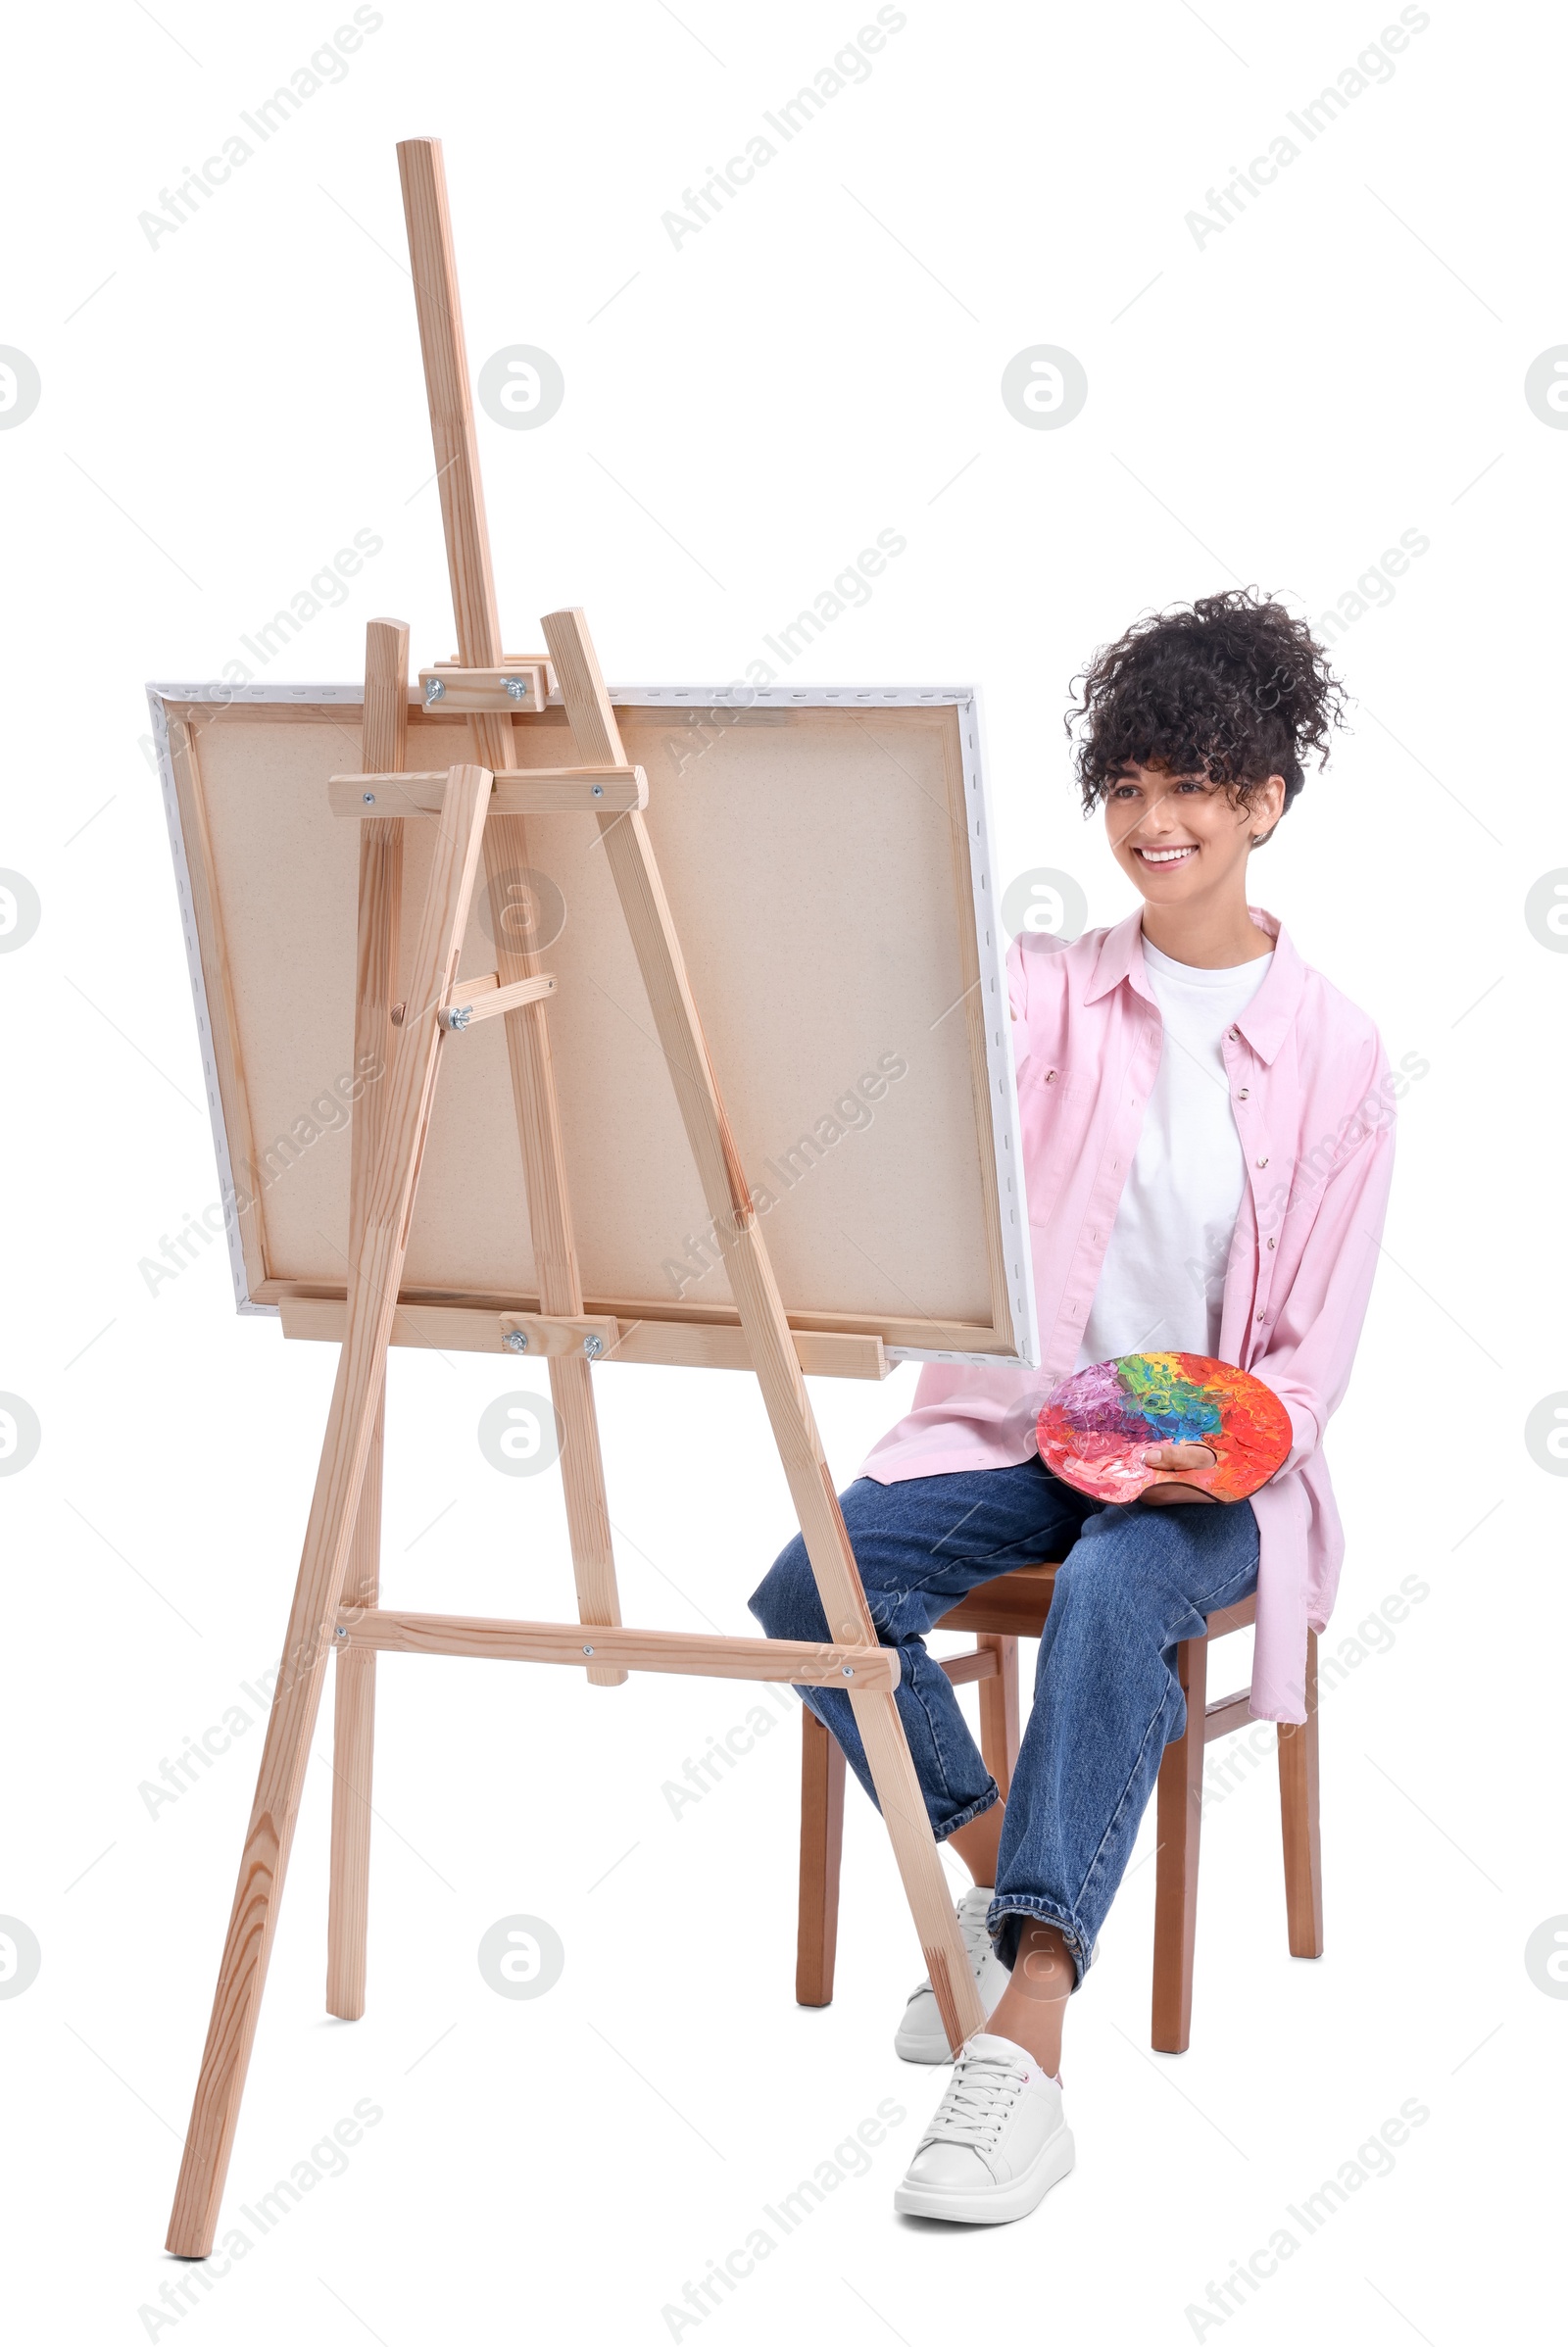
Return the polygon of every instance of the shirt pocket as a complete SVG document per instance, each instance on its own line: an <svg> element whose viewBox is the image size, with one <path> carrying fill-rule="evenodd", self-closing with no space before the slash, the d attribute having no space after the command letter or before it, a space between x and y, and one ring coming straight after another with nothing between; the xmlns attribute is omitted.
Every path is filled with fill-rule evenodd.
<svg viewBox="0 0 1568 2347"><path fill-rule="evenodd" d="M1025 1186L1031 1222L1046 1220L1083 1156L1101 1082L1099 1074L1033 1059L1019 1071L1018 1084L1020 1127Z"/></svg>

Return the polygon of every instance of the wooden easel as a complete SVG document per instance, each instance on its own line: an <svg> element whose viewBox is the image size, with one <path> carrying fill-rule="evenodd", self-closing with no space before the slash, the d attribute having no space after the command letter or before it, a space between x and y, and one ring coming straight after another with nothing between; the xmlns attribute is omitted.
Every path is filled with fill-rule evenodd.
<svg viewBox="0 0 1568 2347"><path fill-rule="evenodd" d="M353 1130L347 1327L167 2242L172 2254L204 2259L213 2246L328 1652L336 1654L327 2010L345 2020L364 2013L375 1657L377 1650L472 1654L572 1664L597 1686L621 1685L631 1669L841 1687L849 1693L951 2046L984 2025L894 1696L899 1660L877 1642L763 1240L723 1109L643 817L644 771L629 766L581 611L557 611L542 624L580 763L519 773L510 712L542 698L545 665L503 657L439 142L416 139L398 149L459 643L459 661L439 671L447 706L468 711L475 758L438 775L407 775L408 627L380 619L368 628L362 776L333 778L334 811L361 821L355 1052L388 1059L388 1077L364 1095ZM616 1323L584 1317L552 1066L547 1005L556 981L510 939L502 919L507 876L528 866L526 814L574 808L597 821L710 1209L726 1237L725 1265L833 1638L822 1644L621 1628L590 1366L614 1342ZM387 1357L439 1063L469 1023L503 1015L541 1298L538 1314L505 1316L508 1344L548 1358L579 1610L577 1625L386 1612L377 1605L384 1394ZM405 1000L396 1002L404 821L435 819L436 841ZM498 963L494 976L459 985L456 977L482 856L491 896Z"/></svg>

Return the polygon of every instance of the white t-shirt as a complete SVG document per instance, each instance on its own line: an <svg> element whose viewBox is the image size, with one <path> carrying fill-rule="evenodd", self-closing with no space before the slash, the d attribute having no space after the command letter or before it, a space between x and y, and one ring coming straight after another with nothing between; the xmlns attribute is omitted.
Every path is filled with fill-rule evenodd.
<svg viewBox="0 0 1568 2347"><path fill-rule="evenodd" d="M1139 1350L1182 1350L1217 1358L1225 1270L1247 1177L1221 1049L1227 1029L1256 994L1272 964L1269 953L1231 968L1200 968L1175 961L1151 946L1142 940L1146 971L1164 1024L1161 1056L1080 1347L1078 1368Z"/></svg>

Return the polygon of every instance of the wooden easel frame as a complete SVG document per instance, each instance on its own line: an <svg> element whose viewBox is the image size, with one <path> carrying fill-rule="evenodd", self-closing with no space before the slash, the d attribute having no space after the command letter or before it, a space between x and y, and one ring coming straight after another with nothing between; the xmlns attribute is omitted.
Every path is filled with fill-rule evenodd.
<svg viewBox="0 0 1568 2347"><path fill-rule="evenodd" d="M598 1686L621 1684L631 1669L842 1687L849 1693L948 2036L955 2050L984 2021L895 1700L899 1659L877 1641L745 1173L730 1134L640 806L647 784L630 768L581 612L558 611L543 626L580 763L561 773L508 780L516 765L509 705L541 689L543 662L507 663L502 653L440 145L419 139L398 149L459 643L476 761L399 791L407 761L408 628L373 620L368 632L362 777L333 779L334 807L361 823L355 1051L387 1056L390 1074L362 1100L353 1133L347 1327L167 2242L175 2255L205 2259L213 2245L329 1650L337 1655L327 2008L345 2020L364 2014L375 1656L378 1650L472 1654L571 1664ZM576 806L599 826L709 1207L725 1233L728 1274L833 1639L823 1644L629 1630L621 1626L590 1371L599 1341L583 1309L551 1060L548 970L509 945L498 900L509 872L527 866L526 809ZM541 1295L539 1315L520 1316L512 1333L548 1357L579 1609L578 1625L385 1612L377 1605L384 1395L387 1357L440 1058L466 1022L503 1015ZM405 1001L397 1004L403 822L434 819L436 840ZM459 985L456 977L481 858L491 887L499 964L493 978ZM623 779L607 812L606 769Z"/></svg>

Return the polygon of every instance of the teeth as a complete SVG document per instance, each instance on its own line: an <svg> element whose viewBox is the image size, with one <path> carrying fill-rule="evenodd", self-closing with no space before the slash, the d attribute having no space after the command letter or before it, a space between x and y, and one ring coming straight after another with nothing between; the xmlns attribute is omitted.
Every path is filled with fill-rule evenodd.
<svg viewBox="0 0 1568 2347"><path fill-rule="evenodd" d="M1146 849L1138 851L1146 860L1162 863L1181 859L1193 851L1185 847L1168 851L1152 851Z"/></svg>

